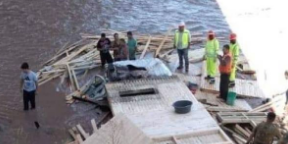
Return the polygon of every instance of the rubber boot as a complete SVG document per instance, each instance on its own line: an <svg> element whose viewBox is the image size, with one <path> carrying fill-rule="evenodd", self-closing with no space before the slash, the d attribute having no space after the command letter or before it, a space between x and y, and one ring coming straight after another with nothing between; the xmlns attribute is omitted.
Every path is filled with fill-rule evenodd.
<svg viewBox="0 0 288 144"><path fill-rule="evenodd" d="M203 79L208 80L210 80L212 78L208 75Z"/></svg>
<svg viewBox="0 0 288 144"><path fill-rule="evenodd" d="M179 66L178 65L177 70L179 70L183 69L183 66Z"/></svg>
<svg viewBox="0 0 288 144"><path fill-rule="evenodd" d="M209 85L210 83L211 85L215 83L215 78L211 77L209 81Z"/></svg>

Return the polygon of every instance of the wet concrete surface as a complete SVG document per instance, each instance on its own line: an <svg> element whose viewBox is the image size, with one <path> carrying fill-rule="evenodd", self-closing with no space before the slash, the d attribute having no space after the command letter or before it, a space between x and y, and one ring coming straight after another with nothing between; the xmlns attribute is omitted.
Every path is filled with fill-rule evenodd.
<svg viewBox="0 0 288 144"><path fill-rule="evenodd" d="M175 0L171 1L159 0L93 0L82 1L80 0L64 0L60 1L44 0L31 0L27 1L11 0L2 0L0 3L0 46L1 50L0 65L0 144L46 144L66 143L68 136L67 129L72 127L79 123L87 123L92 118L97 117L97 112L91 105L78 103L80 106L72 106L65 104L65 94L56 92L57 83L46 84L40 88L37 97L37 110L26 112L23 111L22 98L19 88L19 69L22 62L26 62L30 63L32 70L36 71L41 67L41 63L47 60L65 43L69 41L72 43L79 39L79 33L99 33L101 28L109 28L121 31L136 31L140 33L162 33L166 32L168 28L176 26L181 20L185 21L188 28L193 32L202 32L204 37L207 31L213 29L218 36L228 37L230 32L229 27L215 0ZM40 122L41 129L37 130L34 125L35 118Z"/></svg>

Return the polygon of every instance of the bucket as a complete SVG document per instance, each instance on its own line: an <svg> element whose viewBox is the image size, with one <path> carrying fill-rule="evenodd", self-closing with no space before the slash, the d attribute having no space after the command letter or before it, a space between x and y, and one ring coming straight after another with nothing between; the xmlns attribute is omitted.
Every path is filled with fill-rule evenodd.
<svg viewBox="0 0 288 144"><path fill-rule="evenodd" d="M180 114L184 114L189 112L191 111L191 107L193 103L191 101L187 100L179 100L181 101L176 101L173 105L174 108L176 113Z"/></svg>
<svg viewBox="0 0 288 144"><path fill-rule="evenodd" d="M226 101L228 105L234 106L237 94L235 92L229 91L228 93L227 100L228 101Z"/></svg>

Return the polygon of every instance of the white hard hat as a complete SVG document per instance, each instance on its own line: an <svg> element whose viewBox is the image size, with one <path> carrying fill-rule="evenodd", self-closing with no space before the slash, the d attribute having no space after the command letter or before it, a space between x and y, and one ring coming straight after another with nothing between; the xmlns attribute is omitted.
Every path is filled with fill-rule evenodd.
<svg viewBox="0 0 288 144"><path fill-rule="evenodd" d="M185 22L183 21L179 24L179 28L181 26L185 26Z"/></svg>

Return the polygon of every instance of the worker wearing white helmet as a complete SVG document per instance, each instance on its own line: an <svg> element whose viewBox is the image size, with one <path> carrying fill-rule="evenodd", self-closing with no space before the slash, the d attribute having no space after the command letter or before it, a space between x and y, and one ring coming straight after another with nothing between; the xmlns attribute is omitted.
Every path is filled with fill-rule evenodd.
<svg viewBox="0 0 288 144"><path fill-rule="evenodd" d="M174 48L176 48L179 56L179 66L176 68L179 70L183 69L183 58L185 61L185 71L188 72L189 70L188 52L188 50L190 47L191 36L189 30L185 29L185 23L183 22L182 21L179 25L178 30L176 30L174 38Z"/></svg>

